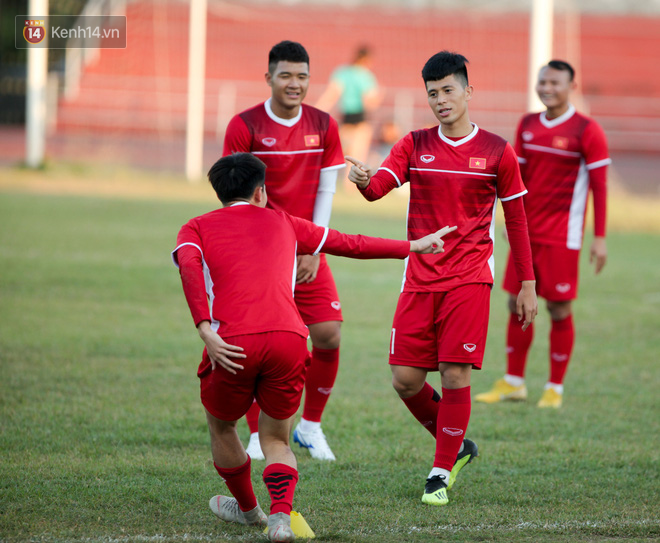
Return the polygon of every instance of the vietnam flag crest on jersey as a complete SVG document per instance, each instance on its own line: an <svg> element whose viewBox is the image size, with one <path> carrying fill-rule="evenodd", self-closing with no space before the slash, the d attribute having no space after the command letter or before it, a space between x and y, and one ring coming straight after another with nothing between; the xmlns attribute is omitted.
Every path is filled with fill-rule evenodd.
<svg viewBox="0 0 660 543"><path fill-rule="evenodd" d="M486 169L486 162L487 162L485 158L482 158L470 157L469 162L469 167L473 169Z"/></svg>
<svg viewBox="0 0 660 543"><path fill-rule="evenodd" d="M308 147L315 147L320 145L320 137L317 133L313 135L305 135L304 140L305 138L305 146Z"/></svg>
<svg viewBox="0 0 660 543"><path fill-rule="evenodd" d="M555 136L552 141L552 147L559 149L565 150L568 148L569 142L568 138L565 137Z"/></svg>

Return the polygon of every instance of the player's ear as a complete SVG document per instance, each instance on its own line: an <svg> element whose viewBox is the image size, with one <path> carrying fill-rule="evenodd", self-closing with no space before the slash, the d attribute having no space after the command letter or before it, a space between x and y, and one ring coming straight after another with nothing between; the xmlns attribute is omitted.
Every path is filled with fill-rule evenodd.
<svg viewBox="0 0 660 543"><path fill-rule="evenodd" d="M272 86L272 77L269 71L267 71L264 76L265 78L265 80L268 86Z"/></svg>
<svg viewBox="0 0 660 543"><path fill-rule="evenodd" d="M466 100L471 100L473 93L473 86L471 85L467 85L465 88Z"/></svg>

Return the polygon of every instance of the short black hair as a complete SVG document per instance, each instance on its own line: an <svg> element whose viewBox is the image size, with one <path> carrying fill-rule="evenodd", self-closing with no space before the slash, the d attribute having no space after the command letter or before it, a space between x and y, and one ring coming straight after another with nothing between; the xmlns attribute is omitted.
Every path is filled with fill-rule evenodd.
<svg viewBox="0 0 660 543"><path fill-rule="evenodd" d="M287 40L285 40L272 47L269 53L268 62L268 69L270 74L274 73L277 63L281 61L285 61L299 63L307 63L309 66L309 56L306 50L300 43Z"/></svg>
<svg viewBox="0 0 660 543"><path fill-rule="evenodd" d="M219 199L224 205L237 200L250 200L256 188L265 184L266 165L259 159L250 153L233 153L220 159L211 167L208 173L208 178Z"/></svg>
<svg viewBox="0 0 660 543"><path fill-rule="evenodd" d="M462 83L465 88L469 85L466 65L469 61L462 55L444 50L434 55L427 61L422 70L422 76L425 84L430 81L439 81L450 75L455 75Z"/></svg>
<svg viewBox="0 0 660 543"><path fill-rule="evenodd" d="M569 81L574 81L575 72L574 68L567 62L560 60L552 60L548 62L547 66L556 70L569 72Z"/></svg>

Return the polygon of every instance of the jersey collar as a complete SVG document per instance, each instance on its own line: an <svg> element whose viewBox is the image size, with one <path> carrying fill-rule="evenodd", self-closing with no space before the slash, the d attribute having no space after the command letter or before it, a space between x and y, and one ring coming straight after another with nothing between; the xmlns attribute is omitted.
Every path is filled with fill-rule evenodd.
<svg viewBox="0 0 660 543"><path fill-rule="evenodd" d="M471 122L473 128L472 132L463 138L459 140L455 141L443 135L441 129L441 125L438 126L438 134L441 140L453 147L457 147L469 141L475 137L478 133L479 129L477 125Z"/></svg>
<svg viewBox="0 0 660 543"><path fill-rule="evenodd" d="M546 112L540 113L540 121L546 128L550 129L555 127L563 123L571 118L575 114L576 110L573 105L569 103L568 109L565 113L554 119L548 120L546 116Z"/></svg>
<svg viewBox="0 0 660 543"><path fill-rule="evenodd" d="M271 98L268 98L264 104L265 109L268 116L275 122L284 126L289 127L293 126L301 119L302 115L303 105L301 104L298 115L291 119L283 119L275 115L272 110L271 105Z"/></svg>

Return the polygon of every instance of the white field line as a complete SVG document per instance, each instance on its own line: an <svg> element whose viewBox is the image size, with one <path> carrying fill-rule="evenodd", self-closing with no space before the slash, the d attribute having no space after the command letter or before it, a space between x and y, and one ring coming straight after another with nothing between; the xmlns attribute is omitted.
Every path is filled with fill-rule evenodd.
<svg viewBox="0 0 660 543"><path fill-rule="evenodd" d="M484 524L469 526L452 526L442 525L421 528L400 526L382 530L341 530L337 533L352 537L359 537L384 535L427 534L436 534L444 532L456 533L489 532L496 534L515 532L524 532L530 530L554 532L558 531L588 529L600 529L628 527L660 527L660 518L613 522L591 521L574 521L562 523L556 523L548 522L544 523L526 522L506 525ZM149 543L161 543L178 541L191 542L217 542L225 540L230 541L254 541L255 533L251 530L241 535L231 535L222 533L202 534L150 535L140 535L104 536L96 538L84 537L65 540L59 537L39 536L30 538L30 543L48 543L57 541L59 543L130 543L134 542ZM322 539L322 534L317 534L318 539Z"/></svg>

